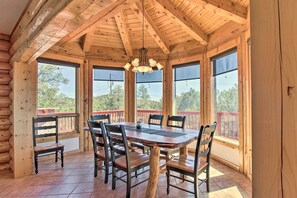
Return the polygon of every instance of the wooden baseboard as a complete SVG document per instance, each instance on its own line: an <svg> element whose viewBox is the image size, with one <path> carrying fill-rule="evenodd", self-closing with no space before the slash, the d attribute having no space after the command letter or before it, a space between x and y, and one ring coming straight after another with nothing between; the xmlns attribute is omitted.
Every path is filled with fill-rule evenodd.
<svg viewBox="0 0 297 198"><path fill-rule="evenodd" d="M211 159L215 160L233 169L237 171L239 171L239 166L236 165L220 157L215 155L211 155ZM190 149L189 147L188 152L193 154L194 152L195 154L195 149L191 148Z"/></svg>

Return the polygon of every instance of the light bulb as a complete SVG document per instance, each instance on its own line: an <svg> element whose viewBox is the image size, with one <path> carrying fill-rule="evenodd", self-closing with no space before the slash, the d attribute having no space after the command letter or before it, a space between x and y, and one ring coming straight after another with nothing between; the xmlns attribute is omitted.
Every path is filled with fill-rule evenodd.
<svg viewBox="0 0 297 198"><path fill-rule="evenodd" d="M131 66L131 64L129 63L125 63L127 64L123 67L128 71Z"/></svg>
<svg viewBox="0 0 297 198"><path fill-rule="evenodd" d="M152 67L156 66L157 62L151 58L150 60L149 58L149 63L151 67Z"/></svg>
<svg viewBox="0 0 297 198"><path fill-rule="evenodd" d="M153 71L152 67L151 66L148 70L148 73L152 73Z"/></svg>
<svg viewBox="0 0 297 198"><path fill-rule="evenodd" d="M156 64L156 65L158 69L159 70L163 69L163 66L159 63Z"/></svg>
<svg viewBox="0 0 297 198"><path fill-rule="evenodd" d="M136 58L131 62L134 67L140 66L139 65L139 60L140 59Z"/></svg>
<svg viewBox="0 0 297 198"><path fill-rule="evenodd" d="M134 72L137 72L138 71L137 67L135 67L131 70Z"/></svg>

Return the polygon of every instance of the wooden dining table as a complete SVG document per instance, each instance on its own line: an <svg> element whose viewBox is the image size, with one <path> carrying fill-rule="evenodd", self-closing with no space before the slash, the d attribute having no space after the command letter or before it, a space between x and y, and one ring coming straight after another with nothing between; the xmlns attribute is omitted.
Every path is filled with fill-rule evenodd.
<svg viewBox="0 0 297 198"><path fill-rule="evenodd" d="M197 139L199 130L184 129L169 127L154 125L142 124L141 129L137 129L135 123L127 122L122 122L120 123L112 123L115 125L124 125L126 134L128 140L131 141L141 143L146 146L150 147L150 162L149 160L150 168L148 186L146 192L146 198L154 198L156 194L159 175L160 169L160 148L180 149L180 154L187 154L187 145ZM84 128L87 130L89 128Z"/></svg>

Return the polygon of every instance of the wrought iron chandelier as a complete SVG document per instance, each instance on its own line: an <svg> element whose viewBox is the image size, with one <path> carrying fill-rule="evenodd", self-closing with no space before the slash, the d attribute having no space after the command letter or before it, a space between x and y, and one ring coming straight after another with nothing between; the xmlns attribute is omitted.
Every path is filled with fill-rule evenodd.
<svg viewBox="0 0 297 198"><path fill-rule="evenodd" d="M130 62L126 63L127 64L123 67L128 71L131 66L133 66L132 72L138 72L147 73L145 72L152 73L153 71L153 67L157 67L158 70L161 70L163 67L160 63L153 59L152 58L148 59L147 54L148 50L144 47L144 0L142 0L142 41L142 47L143 48L139 49L139 56L140 57L136 58Z"/></svg>

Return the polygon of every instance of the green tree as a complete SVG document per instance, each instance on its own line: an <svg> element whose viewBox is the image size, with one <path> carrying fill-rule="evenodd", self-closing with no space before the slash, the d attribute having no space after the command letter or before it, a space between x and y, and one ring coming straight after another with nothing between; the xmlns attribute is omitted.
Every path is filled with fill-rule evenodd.
<svg viewBox="0 0 297 198"><path fill-rule="evenodd" d="M217 107L216 111L219 112L238 112L238 85L236 84L234 84L232 88L225 90L221 91L217 90L216 95L217 99L217 103L216 107Z"/></svg>
<svg viewBox="0 0 297 198"><path fill-rule="evenodd" d="M75 110L75 99L73 98L68 97L64 94L59 92L59 87L62 85L66 85L70 82L69 81L63 74L58 66L46 64L39 64L38 69L38 108L55 108L56 113L57 112L74 112Z"/></svg>
<svg viewBox="0 0 297 198"><path fill-rule="evenodd" d="M179 96L177 96L176 100L177 110L180 111L200 111L200 92L195 90L196 89L191 88L190 89L188 92L184 92Z"/></svg>

